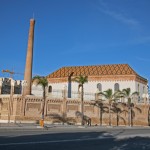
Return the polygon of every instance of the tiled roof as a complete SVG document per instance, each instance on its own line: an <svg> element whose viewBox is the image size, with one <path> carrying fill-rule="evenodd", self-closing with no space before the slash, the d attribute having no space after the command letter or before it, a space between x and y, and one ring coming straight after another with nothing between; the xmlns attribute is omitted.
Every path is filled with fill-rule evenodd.
<svg viewBox="0 0 150 150"><path fill-rule="evenodd" d="M75 66L67 67L63 67L57 70L51 74L48 75L47 78L54 78L69 77L70 75L73 76L77 76L81 75L86 76L95 76L112 75L137 75L137 73L127 64L114 64L110 65L103 65L87 66Z"/></svg>

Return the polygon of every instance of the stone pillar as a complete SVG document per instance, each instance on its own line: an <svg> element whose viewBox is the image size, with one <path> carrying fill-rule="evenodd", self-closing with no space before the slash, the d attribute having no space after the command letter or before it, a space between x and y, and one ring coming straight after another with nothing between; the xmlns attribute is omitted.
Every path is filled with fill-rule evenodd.
<svg viewBox="0 0 150 150"><path fill-rule="evenodd" d="M25 80L23 80L22 83L21 87L22 85L22 91L21 92L22 96L21 101L21 114L23 117L25 113L24 109L25 111L25 104L26 100L24 96L25 94L25 89L27 85L27 81Z"/></svg>
<svg viewBox="0 0 150 150"><path fill-rule="evenodd" d="M14 91L15 83L15 79L14 81L11 77L10 81L11 79L11 85L10 98L10 115L14 114L13 113L13 99Z"/></svg>
<svg viewBox="0 0 150 150"><path fill-rule="evenodd" d="M33 51L34 35L34 27L35 21L36 20L32 19L30 21L30 26L28 40L27 54L26 57L26 65L25 69L24 80L28 81L27 82L27 85L24 92L26 92L23 94L27 95L31 95L31 86L32 82L31 84L32 80L32 69L33 55Z"/></svg>
<svg viewBox="0 0 150 150"><path fill-rule="evenodd" d="M14 81L11 77L10 81L11 79L11 89L10 94L13 95L14 93L15 83L15 79Z"/></svg>

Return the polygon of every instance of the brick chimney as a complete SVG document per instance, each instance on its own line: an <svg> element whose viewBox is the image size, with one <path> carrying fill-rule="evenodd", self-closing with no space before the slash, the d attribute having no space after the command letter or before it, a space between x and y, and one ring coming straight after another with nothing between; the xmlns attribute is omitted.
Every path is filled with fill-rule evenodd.
<svg viewBox="0 0 150 150"><path fill-rule="evenodd" d="M26 62L24 77L24 80L26 80L27 84L24 91L24 95L31 95L32 78L32 70L33 56L33 52L34 36L34 29L35 21L34 19L30 19L30 26L28 38L28 45L27 49Z"/></svg>

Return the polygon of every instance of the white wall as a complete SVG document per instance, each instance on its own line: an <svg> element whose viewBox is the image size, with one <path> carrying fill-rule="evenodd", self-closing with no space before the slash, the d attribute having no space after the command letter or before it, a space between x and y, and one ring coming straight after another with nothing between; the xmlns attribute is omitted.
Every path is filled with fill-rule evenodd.
<svg viewBox="0 0 150 150"><path fill-rule="evenodd" d="M89 82L84 84L84 94L89 93L90 95L89 99L94 99L95 97L95 95L94 94L98 92L97 85L99 83L101 83L102 87L102 91L108 90L109 88L113 90L114 93L114 87L115 83L117 83L119 84L119 88L120 90L124 89L129 88L131 89L131 93L132 93L136 91L138 92L138 84L139 86L140 98L142 98L143 92L147 95L147 85L145 85L141 83L134 81L119 81L115 80L117 81L89 81ZM62 97L62 90L66 89L65 88L65 86L68 91L68 83L65 82L61 83L49 83L49 86L52 86L52 91L51 95L50 93L47 95L51 96ZM36 95L37 96L42 96L43 92L42 88L41 86L37 86L33 85L32 88L32 94ZM78 96L77 94L73 94L75 93L73 92L78 93L78 83L74 82L72 82L71 85L71 90L72 92L71 97L74 98L78 98ZM145 90L143 91L143 87L145 87ZM89 98L87 97L86 97L87 99Z"/></svg>
<svg viewBox="0 0 150 150"><path fill-rule="evenodd" d="M142 98L143 94L147 94L148 92L148 90L147 85L137 82L135 82L136 90L136 91L140 93L139 94L140 98Z"/></svg>
<svg viewBox="0 0 150 150"><path fill-rule="evenodd" d="M42 97L43 95L43 91L42 86L39 85L37 86L33 84L32 87L32 91L30 92L34 95Z"/></svg>
<svg viewBox="0 0 150 150"><path fill-rule="evenodd" d="M102 91L104 91L110 88L111 90L112 88L114 92L114 87L115 83L118 83L119 85L120 90L124 89L125 88L129 88L131 89L131 93L132 92L136 91L136 88L135 81L92 81L94 82L89 82L84 84L84 92L95 93L97 92L97 84L100 83L101 83L102 87ZM49 82L49 86L51 85L53 90L63 90L65 86L68 88L68 83L54 83L50 84ZM72 82L71 87L72 87L72 91L78 91L78 83L74 82Z"/></svg>

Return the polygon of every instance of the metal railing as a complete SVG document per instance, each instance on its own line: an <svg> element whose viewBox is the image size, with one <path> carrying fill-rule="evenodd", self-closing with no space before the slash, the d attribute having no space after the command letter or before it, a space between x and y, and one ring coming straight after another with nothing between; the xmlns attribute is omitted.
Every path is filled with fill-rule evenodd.
<svg viewBox="0 0 150 150"><path fill-rule="evenodd" d="M65 91L66 98L75 99L80 99L81 97L81 93L76 91L73 91L69 92L71 91L67 92L69 91L59 90L52 90L52 92L47 94L49 96L47 97L60 98L64 98L64 93ZM84 93L84 100L91 100L95 99L95 93L85 92Z"/></svg>

